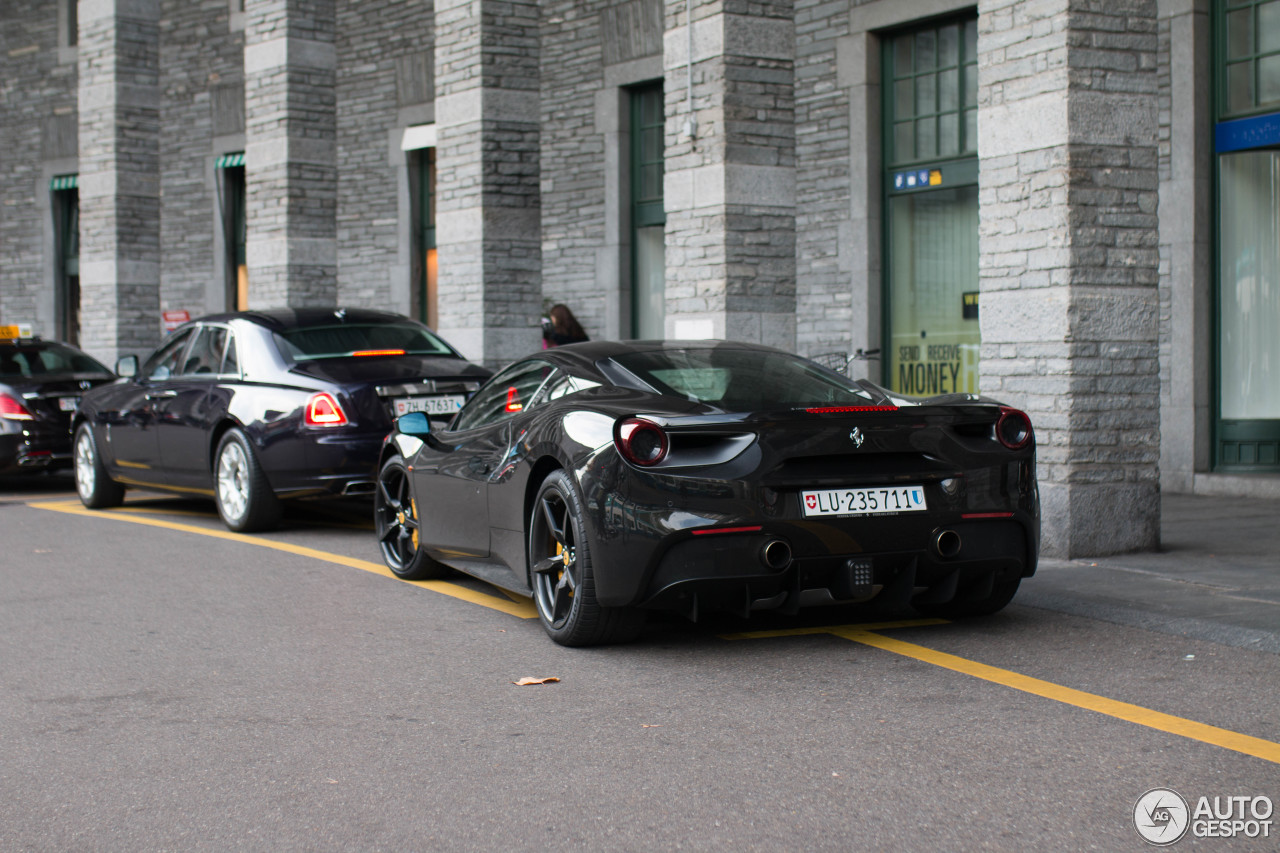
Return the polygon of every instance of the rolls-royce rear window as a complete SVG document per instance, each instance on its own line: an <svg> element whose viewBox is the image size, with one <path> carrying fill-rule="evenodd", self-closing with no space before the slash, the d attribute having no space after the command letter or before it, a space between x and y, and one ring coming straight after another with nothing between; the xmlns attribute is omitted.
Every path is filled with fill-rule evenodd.
<svg viewBox="0 0 1280 853"><path fill-rule="evenodd" d="M407 323L336 323L325 325L293 329L276 333L275 337L282 352L295 361L303 361L332 358L393 356L404 355L454 355L448 346L424 327Z"/></svg>

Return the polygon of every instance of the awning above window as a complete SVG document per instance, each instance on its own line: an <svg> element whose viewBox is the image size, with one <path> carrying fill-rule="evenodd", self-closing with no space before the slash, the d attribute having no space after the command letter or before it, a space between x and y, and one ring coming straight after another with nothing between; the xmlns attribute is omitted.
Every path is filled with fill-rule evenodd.
<svg viewBox="0 0 1280 853"><path fill-rule="evenodd" d="M437 146L437 129L435 124L426 124L407 127L402 134L401 151L407 151L428 148L433 148Z"/></svg>
<svg viewBox="0 0 1280 853"><path fill-rule="evenodd" d="M50 180L50 190L57 191L75 189L78 187L78 175L74 174L55 176Z"/></svg>
<svg viewBox="0 0 1280 853"><path fill-rule="evenodd" d="M244 152L235 152L229 153L219 156L215 162L215 168L220 169L239 167L245 166L245 156Z"/></svg>

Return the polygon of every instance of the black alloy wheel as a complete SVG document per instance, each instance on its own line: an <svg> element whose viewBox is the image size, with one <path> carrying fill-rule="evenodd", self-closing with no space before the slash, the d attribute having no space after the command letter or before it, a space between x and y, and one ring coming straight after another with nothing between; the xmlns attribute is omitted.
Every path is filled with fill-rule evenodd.
<svg viewBox="0 0 1280 853"><path fill-rule="evenodd" d="M406 580L423 580L439 578L449 571L447 567L429 557L421 546L417 505L413 495L409 472L402 456L396 455L389 458L380 469L374 501L375 525L380 549L384 562L396 577Z"/></svg>
<svg viewBox="0 0 1280 853"><path fill-rule="evenodd" d="M541 485L534 501L529 524L529 545L530 579L539 616L544 628L554 641L564 646L586 646L626 642L635 638L643 626L646 614L633 608L613 608L601 606L595 598L595 581L588 544L582 533L584 528L581 502L569 476L562 471L554 471Z"/></svg>
<svg viewBox="0 0 1280 853"><path fill-rule="evenodd" d="M87 507L96 509L115 507L123 503L125 488L119 484L110 479L96 447L96 441L88 423L81 423L75 434L73 452L74 473L77 492L83 504Z"/></svg>

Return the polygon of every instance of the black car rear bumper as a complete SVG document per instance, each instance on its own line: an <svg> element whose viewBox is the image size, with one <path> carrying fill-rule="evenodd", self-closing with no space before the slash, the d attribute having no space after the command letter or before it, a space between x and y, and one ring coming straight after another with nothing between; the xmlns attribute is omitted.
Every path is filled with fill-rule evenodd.
<svg viewBox="0 0 1280 853"><path fill-rule="evenodd" d="M69 468L72 463L70 438L58 431L40 427L29 427L24 430L0 433L0 473L17 473Z"/></svg>
<svg viewBox="0 0 1280 853"><path fill-rule="evenodd" d="M929 511L877 515L804 517L798 490L777 491L742 481L683 481L674 477L587 477L584 490L587 504L598 508L591 547L600 604L676 610L694 615L702 611L724 609L740 613L774 609L790 612L812 605L892 599L931 604L959 600L1035 572L1039 553L1039 509L1030 462L991 469L988 476L973 476L965 493L948 497L937 483L925 483Z"/></svg>
<svg viewBox="0 0 1280 853"><path fill-rule="evenodd" d="M876 600L891 606L944 602L986 594L994 583L1008 582L1034 573L1035 565L1024 524L1012 519L961 522L938 529L922 530L916 541L933 543L919 549L820 553L803 541L815 531L783 531L683 537L665 548L628 603L647 608L678 611L692 617L711 610L726 610L746 615L752 611L777 610L792 614L805 607ZM958 537L959 548L941 553L937 545L938 535L946 530Z"/></svg>

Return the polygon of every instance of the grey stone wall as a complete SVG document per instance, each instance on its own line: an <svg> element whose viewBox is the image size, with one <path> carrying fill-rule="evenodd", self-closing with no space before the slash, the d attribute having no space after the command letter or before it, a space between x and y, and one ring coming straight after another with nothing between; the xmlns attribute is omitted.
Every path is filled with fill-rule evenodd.
<svg viewBox="0 0 1280 853"><path fill-rule="evenodd" d="M1180 492L1194 492L1198 478L1211 466L1213 299L1212 101L1210 76L1204 72L1212 63L1210 13L1208 0L1172 0L1161 4L1159 55L1160 298L1159 355L1160 371L1161 487Z"/></svg>
<svg viewBox="0 0 1280 853"><path fill-rule="evenodd" d="M162 187L161 244L161 310L185 309L193 316L227 309L225 267L216 257L224 247L218 195L214 180L214 138L243 132L243 32L231 30L228 4L219 0L164 0L158 21L160 42L160 176Z"/></svg>
<svg viewBox="0 0 1280 853"><path fill-rule="evenodd" d="M81 311L85 319L81 346L110 363L120 354L147 352L160 338L160 321L159 38L158 30L159 8L156 0L119 0L114 4L81 4L78 55Z"/></svg>
<svg viewBox="0 0 1280 853"><path fill-rule="evenodd" d="M854 277L851 226L851 164L850 151L851 111L848 75L841 73L838 45L849 32L849 1L797 0L795 5L796 237L796 351L807 354L850 349L850 331L854 322L854 293L869 286L865 277Z"/></svg>
<svg viewBox="0 0 1280 853"><path fill-rule="evenodd" d="M334 15L334 0L246 0L245 82L247 215L247 251L250 307L334 305L337 294L336 202L337 196Z"/></svg>
<svg viewBox="0 0 1280 853"><path fill-rule="evenodd" d="M667 337L718 337L767 343L792 350L795 344L795 157L794 30L791 3L751 4L708 0L694 4L692 27L692 105L688 103L690 36L684 1L667 0L664 60L666 81L666 205ZM689 118L696 120L696 135L687 133Z"/></svg>
<svg viewBox="0 0 1280 853"><path fill-rule="evenodd" d="M989 0L979 8L980 260L982 299L982 391L1028 410L1036 425L1044 519L1044 551L1053 556L1100 554L1154 546L1158 541L1159 383L1157 361L1157 214L1156 7L1153 0L1125 0L1105 6L1072 0L1031 4Z"/></svg>
<svg viewBox="0 0 1280 853"><path fill-rule="evenodd" d="M566 303L593 339L604 335L611 301L620 298L617 289L602 288L598 264L600 249L606 244L605 219L620 212L609 208L622 206L623 198L605 196L605 137L597 126L597 99L606 96L603 79L606 49L614 61L628 61L631 43L605 45L603 16L621 11L629 14L641 4L559 0L542 4L540 30L543 47L540 62L542 293L549 301ZM625 172L625 163L615 165Z"/></svg>
<svg viewBox="0 0 1280 853"><path fill-rule="evenodd" d="M541 297L538 90L538 11L535 2L441 0L435 7L435 55L438 195L437 214L439 326L441 333L471 358L498 365L533 350L539 339L537 322Z"/></svg>
<svg viewBox="0 0 1280 853"><path fill-rule="evenodd" d="M36 333L53 337L55 330L52 284L52 232L49 207L49 179L53 174L77 171L77 66L59 50L58 17L53 5L43 0L14 0L5 3L0 22L0 189L0 323L33 323Z"/></svg>
<svg viewBox="0 0 1280 853"><path fill-rule="evenodd" d="M345 1L337 4L337 299L339 303L409 312L407 271L408 234L399 217L399 195L408 191L405 155L398 147L404 109L432 103L432 60L433 8L430 3L399 0ZM405 281L393 288L393 277L402 271Z"/></svg>

